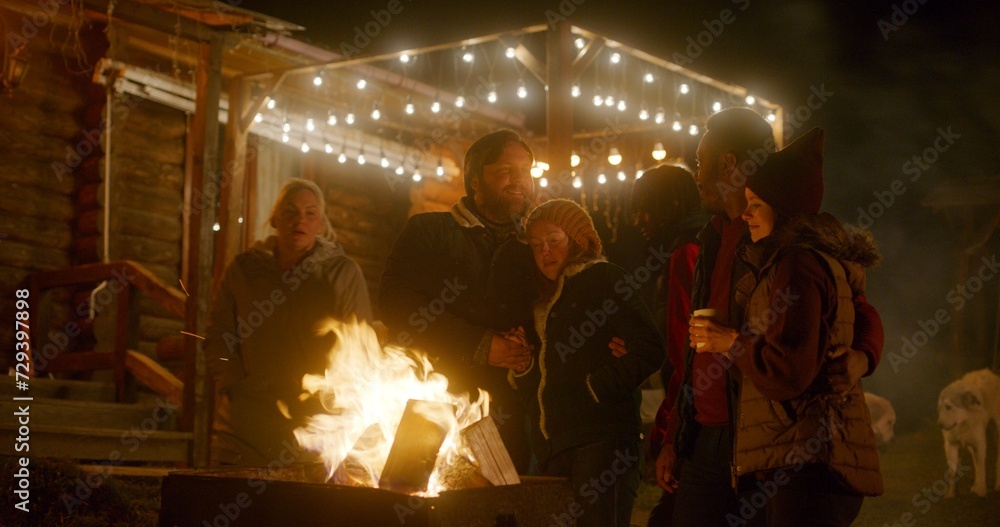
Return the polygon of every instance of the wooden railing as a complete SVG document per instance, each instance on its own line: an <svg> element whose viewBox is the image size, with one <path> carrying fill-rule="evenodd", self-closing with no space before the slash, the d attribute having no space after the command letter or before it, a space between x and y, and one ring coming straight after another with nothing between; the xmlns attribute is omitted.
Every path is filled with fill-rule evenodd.
<svg viewBox="0 0 1000 527"><path fill-rule="evenodd" d="M46 289L91 284L107 281L107 290L116 299L114 344L111 352L61 352L53 356L31 357L32 364L29 371L37 375L36 358L44 359L43 372L113 370L117 402L125 402L127 395L127 379L129 374L182 409L181 428L189 431L194 403L194 387L195 357L183 356L185 383L153 359L138 352L138 315L136 291L141 292L183 319L185 315L186 297L182 292L165 284L142 265L132 261L123 260L104 264L92 264L35 273L24 279L34 301L29 304L30 327L29 334L34 354L38 354L42 328L38 326L40 293Z"/></svg>

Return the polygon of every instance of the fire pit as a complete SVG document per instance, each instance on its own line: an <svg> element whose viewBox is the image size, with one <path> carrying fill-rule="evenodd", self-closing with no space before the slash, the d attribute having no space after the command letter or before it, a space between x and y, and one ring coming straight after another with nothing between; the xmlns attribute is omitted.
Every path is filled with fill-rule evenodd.
<svg viewBox="0 0 1000 527"><path fill-rule="evenodd" d="M419 527L442 526L467 527L548 526L569 510L573 501L573 493L566 479L558 478L522 477L522 484L446 491L434 497L422 497L373 488L343 486L326 483L326 471L321 464L300 464L277 468L228 468L175 472L168 475L162 485L159 527L328 527L333 525L382 527L391 526Z"/></svg>

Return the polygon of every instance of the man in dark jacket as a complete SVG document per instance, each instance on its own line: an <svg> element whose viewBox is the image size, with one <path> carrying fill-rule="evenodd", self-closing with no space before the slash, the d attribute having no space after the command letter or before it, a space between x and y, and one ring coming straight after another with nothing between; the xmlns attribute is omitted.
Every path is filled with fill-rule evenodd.
<svg viewBox="0 0 1000 527"><path fill-rule="evenodd" d="M658 482L666 489L676 488L677 495L673 526L763 525L764 510L752 504L744 506L732 487L737 483L733 463L733 435L738 389L736 371L710 354L697 354L689 347L685 359L685 371L675 412L668 426L667 438L675 437L674 445L664 444L656 464ZM747 267L735 254L750 241L747 226L740 216L746 207L744 192L746 179L776 149L771 126L750 108L730 108L712 116L706 124L706 133L698 146L696 179L702 201L714 216L698 235L701 251L696 263L691 306L693 310L708 308L715 309L721 322L732 327L742 327L746 302L755 284ZM832 392L845 392L863 376L871 374L880 359L883 342L883 328L877 311L861 296L855 299L856 318L852 348L835 360L828 361L823 373Z"/></svg>
<svg viewBox="0 0 1000 527"><path fill-rule="evenodd" d="M508 369L524 369L530 363L532 347L523 335L532 333L531 308L534 297L532 283L533 259L527 246L517 241L517 229L532 200L534 189L529 171L534 160L532 150L513 130L503 130L486 135L475 142L466 154L464 169L466 195L447 212L418 214L409 219L392 247L379 288L379 306L393 342L426 352L434 362L435 369L448 377L452 393L469 391L474 398L479 387L491 394L491 410L506 446L519 471L527 469L528 455L523 406L506 380ZM521 326L525 331L511 332Z"/></svg>

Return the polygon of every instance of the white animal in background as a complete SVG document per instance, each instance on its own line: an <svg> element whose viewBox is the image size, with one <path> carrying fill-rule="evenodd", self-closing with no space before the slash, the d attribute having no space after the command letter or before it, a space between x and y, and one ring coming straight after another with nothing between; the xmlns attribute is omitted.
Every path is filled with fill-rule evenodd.
<svg viewBox="0 0 1000 527"><path fill-rule="evenodd" d="M1000 376L988 369L983 369L968 373L942 390L938 402L938 424L943 429L944 446L949 474L949 489L947 497L953 497L955 493L954 484L958 467L960 447L966 447L973 456L974 480L971 491L978 496L985 496L987 491L986 478L986 467L987 431L990 421L1000 428ZM1000 470L1000 446L998 447L998 470ZM994 487L1000 491L1000 476ZM996 444L1000 445L1000 437Z"/></svg>
<svg viewBox="0 0 1000 527"><path fill-rule="evenodd" d="M872 427L876 437L877 445L881 447L889 443L894 438L894 425L896 421L896 414L893 407L888 399L868 392L864 392L865 400L871 417Z"/></svg>

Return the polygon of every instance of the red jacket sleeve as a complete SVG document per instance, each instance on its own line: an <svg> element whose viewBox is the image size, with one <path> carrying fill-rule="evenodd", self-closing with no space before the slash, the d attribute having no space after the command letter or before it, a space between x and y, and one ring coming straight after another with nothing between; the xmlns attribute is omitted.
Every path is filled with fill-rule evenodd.
<svg viewBox="0 0 1000 527"><path fill-rule="evenodd" d="M674 368L665 390L665 398L658 410L650 440L656 444L672 442L676 426L676 418L671 426L670 418L675 406L675 402L684 372L683 360L688 341L688 325L691 309L691 296L695 263L700 250L699 246L692 241L676 247L669 260L669 270L667 285L666 324L667 332L665 336L666 343L667 359Z"/></svg>
<svg viewBox="0 0 1000 527"><path fill-rule="evenodd" d="M853 298L855 313L854 338L852 348L864 352L869 360L869 367L865 376L871 375L877 367L880 362L884 345L884 330L879 313L867 300L864 293Z"/></svg>

